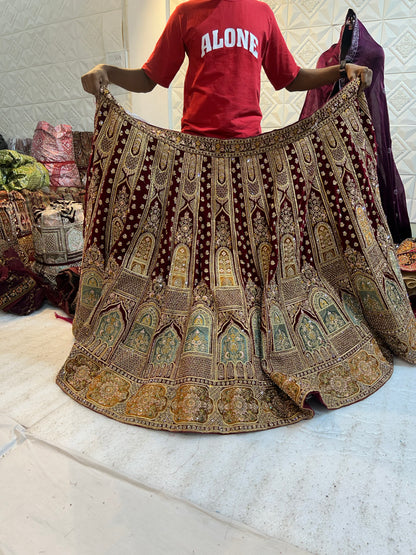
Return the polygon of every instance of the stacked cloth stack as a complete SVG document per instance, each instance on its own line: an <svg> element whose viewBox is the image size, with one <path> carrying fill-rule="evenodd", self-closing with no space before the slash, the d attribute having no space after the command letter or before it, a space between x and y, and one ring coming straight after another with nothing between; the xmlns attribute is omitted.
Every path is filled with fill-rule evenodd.
<svg viewBox="0 0 416 555"><path fill-rule="evenodd" d="M63 309L69 316L75 311L74 301L77 293L79 266L81 261L83 245L83 206L85 189L80 183L80 170L84 177L91 150L91 132L73 132L69 125L61 124L54 127L46 122L38 122L33 139L17 139L9 141L9 146L26 151L0 150L0 309L14 314L25 315L39 309L46 300Z"/></svg>
<svg viewBox="0 0 416 555"><path fill-rule="evenodd" d="M61 199L51 202L45 209L34 209L33 237L35 256L35 261L33 269L38 275L42 276L53 285L56 283L56 277L63 269L80 266L83 249L83 230L84 214L82 204Z"/></svg>
<svg viewBox="0 0 416 555"><path fill-rule="evenodd" d="M292 423L314 416L307 400L313 395L329 408L338 408L363 399L383 385L393 372L393 354L416 363L416 326L380 201L375 150L375 135L364 94L358 95L359 83L354 80L311 116L289 127L247 139L225 140L197 137L150 126L127 114L107 91L97 102L93 153L88 173L85 238L77 311L74 323L75 344L58 376L57 383L70 396L87 407L122 422L163 430L211 433L230 433L262 430Z"/></svg>

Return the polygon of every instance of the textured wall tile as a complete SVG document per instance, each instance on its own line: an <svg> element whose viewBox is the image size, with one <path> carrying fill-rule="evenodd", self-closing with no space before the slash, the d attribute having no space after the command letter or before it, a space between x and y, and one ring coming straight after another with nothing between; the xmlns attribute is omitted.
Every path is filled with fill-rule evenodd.
<svg viewBox="0 0 416 555"><path fill-rule="evenodd" d="M123 14L122 10L116 10L102 14L102 27L103 43L105 52L116 52L124 49L123 32Z"/></svg>
<svg viewBox="0 0 416 555"><path fill-rule="evenodd" d="M76 130L93 129L94 99L83 91L80 81L80 76L96 64L105 61L106 52L123 49L122 22L124 0L91 0L87 2L79 0L0 0L0 9L7 26L0 27L0 102L1 132L8 137L31 137L38 121L45 120L52 124L69 123ZM120 97L128 110L131 104L130 95L123 93Z"/></svg>
<svg viewBox="0 0 416 555"><path fill-rule="evenodd" d="M392 146L395 160L398 169L401 176L405 175L416 175L416 158L414 154L416 151L416 125L400 126L393 125L391 129Z"/></svg>
<svg viewBox="0 0 416 555"><path fill-rule="evenodd" d="M390 123L392 126L397 125L402 125L406 126L411 125L416 126L416 104L414 90L414 85L416 81L416 74L407 73L401 74L385 74L385 86L386 94L389 110Z"/></svg>
<svg viewBox="0 0 416 555"><path fill-rule="evenodd" d="M384 17L386 20L401 19L409 17L416 17L416 3L412 0L403 0L399 1L395 0L384 0Z"/></svg>
<svg viewBox="0 0 416 555"><path fill-rule="evenodd" d="M287 45L294 56L298 64L303 67L315 67L319 56L322 52L322 44L326 44L329 47L332 43L332 28L328 26L324 27L315 27L309 30L303 28L290 30L287 31Z"/></svg>
<svg viewBox="0 0 416 555"><path fill-rule="evenodd" d="M266 0L265 4L266 2L270 6L275 16L279 26L281 30L286 29L288 25L289 13L289 4L288 0L285 0L281 2L277 2L274 0Z"/></svg>
<svg viewBox="0 0 416 555"><path fill-rule="evenodd" d="M36 29L1 38L0 46L2 53L0 60L0 72L40 66L50 63L57 63L87 57L103 55L104 49L102 31L102 16L98 15L73 21L46 26L41 29Z"/></svg>
<svg viewBox="0 0 416 555"><path fill-rule="evenodd" d="M298 1L289 1L288 12L288 29L299 28L310 29L316 26L321 27L325 25L328 27L333 21L334 4L333 0L302 0Z"/></svg>
<svg viewBox="0 0 416 555"><path fill-rule="evenodd" d="M415 58L416 46L416 32L415 30L416 18L409 18L407 19L386 21L383 30L382 44L386 51L386 72L396 73L403 72L410 73L408 72L416 73L416 62Z"/></svg>
<svg viewBox="0 0 416 555"><path fill-rule="evenodd" d="M173 128L179 130L180 130L181 126L181 121L183 109L183 86L177 87L171 87L171 92L172 120Z"/></svg>
<svg viewBox="0 0 416 555"><path fill-rule="evenodd" d="M416 175L401 175L403 183L405 188L407 200L407 204L410 221L414 223L416 222Z"/></svg>
<svg viewBox="0 0 416 555"><path fill-rule="evenodd" d="M3 21L7 21L7 34L13 34L22 31L26 31L53 23L64 22L81 18L113 11L122 8L123 4L122 0L90 0L86 1L74 0L70 1L66 0L1 0L0 5Z"/></svg>
<svg viewBox="0 0 416 555"><path fill-rule="evenodd" d="M377 1L373 0L337 0L334 4L334 10L333 21L336 23L345 21L345 16L349 8L354 10L358 18L366 25L370 21L379 21L383 18L384 6L384 1L382 0ZM403 0L398 0L399 2Z"/></svg>

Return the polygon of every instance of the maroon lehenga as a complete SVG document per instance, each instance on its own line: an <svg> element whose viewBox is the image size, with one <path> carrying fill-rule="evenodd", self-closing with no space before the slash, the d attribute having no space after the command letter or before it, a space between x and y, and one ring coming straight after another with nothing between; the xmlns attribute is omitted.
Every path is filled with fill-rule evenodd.
<svg viewBox="0 0 416 555"><path fill-rule="evenodd" d="M222 140L192 136L153 127L129 116L108 92L99 98L96 115L93 153L88 173L85 244L74 330L76 342L56 381L63 390L81 404L121 422L164 430L210 433L229 433L262 430L292 423L314 416L307 400L313 395L331 409L360 401L383 385L393 372L393 354L416 363L416 326L379 198L374 134L364 94L357 96L359 82L352 82L310 117L288 127L248 139Z"/></svg>

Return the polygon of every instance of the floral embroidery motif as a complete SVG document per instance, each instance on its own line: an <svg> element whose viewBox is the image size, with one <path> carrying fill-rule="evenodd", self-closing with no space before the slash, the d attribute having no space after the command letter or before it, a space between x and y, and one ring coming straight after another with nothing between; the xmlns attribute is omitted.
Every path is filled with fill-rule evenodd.
<svg viewBox="0 0 416 555"><path fill-rule="evenodd" d="M304 346L307 351L313 351L321 348L326 343L322 333L317 323L311 318L304 315L300 320L299 327L299 333L303 342Z"/></svg>
<svg viewBox="0 0 416 555"><path fill-rule="evenodd" d="M154 236L146 232L140 239L135 253L128 267L130 270L138 275L145 276L147 275L152 256L154 251L155 241Z"/></svg>
<svg viewBox="0 0 416 555"><path fill-rule="evenodd" d="M160 223L161 215L161 211L160 206L155 202L151 207L148 217L145 224L145 230L152 235L155 236L157 232Z"/></svg>
<svg viewBox="0 0 416 555"><path fill-rule="evenodd" d="M154 280L152 284L152 289L149 293L149 298L155 300L160 305L164 304L163 303L164 296L166 289L166 284L162 276L158 275Z"/></svg>
<svg viewBox="0 0 416 555"><path fill-rule="evenodd" d="M272 375L273 380L288 396L296 402L299 403L300 395L301 391L300 386L297 382L295 378L275 371Z"/></svg>
<svg viewBox="0 0 416 555"><path fill-rule="evenodd" d="M320 222L315 229L316 240L319 248L319 255L322 262L332 261L337 255L336 243L332 232L329 225L323 222Z"/></svg>
<svg viewBox="0 0 416 555"><path fill-rule="evenodd" d="M189 214L185 213L182 217L180 221L179 227L176 236L176 241L178 244L181 243L191 248L193 235L192 224L192 220Z"/></svg>
<svg viewBox="0 0 416 555"><path fill-rule="evenodd" d="M365 242L367 246L371 246L375 241L374 233L368 218L364 206L358 205L356 209L357 219L359 226Z"/></svg>
<svg viewBox="0 0 416 555"><path fill-rule="evenodd" d="M273 349L275 352L279 352L288 350L292 348L293 344L288 332L283 316L280 310L274 305L271 312L271 323L273 334Z"/></svg>
<svg viewBox="0 0 416 555"><path fill-rule="evenodd" d="M80 391L86 388L91 382L100 372L99 367L92 364L90 362L86 357L80 356L74 359L70 359L66 365L65 376L67 382L76 391Z"/></svg>
<svg viewBox="0 0 416 555"><path fill-rule="evenodd" d="M198 310L192 317L190 321L185 341L184 352L192 352L196 353L207 354L211 352L211 341L212 319L208 313L202 310Z"/></svg>
<svg viewBox="0 0 416 555"><path fill-rule="evenodd" d="M152 362L160 365L173 363L176 357L176 353L180 343L179 337L176 331L172 326L160 334L155 341Z"/></svg>
<svg viewBox="0 0 416 555"><path fill-rule="evenodd" d="M296 241L294 237L289 235L285 235L282 239L281 245L282 253L282 277L286 278L290 278L295 276L298 272L297 266L296 251Z"/></svg>
<svg viewBox="0 0 416 555"><path fill-rule="evenodd" d="M138 316L125 342L126 346L144 354L147 353L152 339L159 321L159 316L157 310L152 307L145 307Z"/></svg>
<svg viewBox="0 0 416 555"><path fill-rule="evenodd" d="M314 226L320 222L328 220L321 198L315 191L312 191L310 197L308 205L309 211L309 216L311 221Z"/></svg>
<svg viewBox="0 0 416 555"><path fill-rule="evenodd" d="M129 193L127 190L126 186L122 186L117 193L117 199L115 208L114 213L114 217L122 221L124 220L124 215L128 209L129 199Z"/></svg>
<svg viewBox="0 0 416 555"><path fill-rule="evenodd" d="M232 362L235 366L238 362L246 363L249 359L248 352L248 336L235 325L230 325L220 341L220 346L221 354L220 359L222 363Z"/></svg>
<svg viewBox="0 0 416 555"><path fill-rule="evenodd" d="M256 285L251 279L249 279L246 286L245 290L247 302L250 307L251 307L257 304L260 304L261 300L261 288L257 286Z"/></svg>
<svg viewBox="0 0 416 555"><path fill-rule="evenodd" d="M220 220L216 224L216 244L217 248L221 247L225 247L230 250L231 246L231 235L229 222L225 218L222 214Z"/></svg>
<svg viewBox="0 0 416 555"><path fill-rule="evenodd" d="M319 292L314 295L313 303L321 321L329 334L334 333L345 327L347 323L345 319L341 314L335 304L335 302L327 293Z"/></svg>
<svg viewBox="0 0 416 555"><path fill-rule="evenodd" d="M254 397L251 389L247 387L231 387L223 390L218 405L218 409L223 418L226 423L231 425L243 422L254 422L257 420L259 409L259 405Z"/></svg>
<svg viewBox="0 0 416 555"><path fill-rule="evenodd" d="M189 280L188 276L190 260L190 251L187 245L179 244L175 249L172 259L172 263L169 278L169 285L173 287L182 288L187 288L189 285Z"/></svg>
<svg viewBox="0 0 416 555"><path fill-rule="evenodd" d="M186 384L179 387L173 400L170 408L174 419L177 422L193 422L202 423L206 422L209 416L213 411L214 405L209 395L208 388L201 386L190 385Z"/></svg>
<svg viewBox="0 0 416 555"><path fill-rule="evenodd" d="M294 414L298 408L293 401L286 394L279 391L275 389L271 390L270 389L265 392L261 398L261 405L264 411L268 413L272 414L279 418L286 414L290 413Z"/></svg>
<svg viewBox="0 0 416 555"><path fill-rule="evenodd" d="M264 243L269 243L270 239L270 234L265 217L260 213L258 212L253 220L253 227L255 240L257 245Z"/></svg>
<svg viewBox="0 0 416 555"><path fill-rule="evenodd" d="M319 376L319 387L325 394L339 398L346 398L355 395L359 390L356 380L352 377L351 372L347 369L341 366L335 366L329 370L321 372Z"/></svg>
<svg viewBox="0 0 416 555"><path fill-rule="evenodd" d="M408 339L409 345L411 349L416 349L416 322L412 321L409 327L408 335Z"/></svg>
<svg viewBox="0 0 416 555"><path fill-rule="evenodd" d="M126 404L126 415L137 416L137 417L152 420L156 419L160 413L164 411L168 402L166 389L163 385L157 384L145 384L139 388L136 394L129 398Z"/></svg>
<svg viewBox="0 0 416 555"><path fill-rule="evenodd" d="M386 308L384 303L380 295L377 287L374 281L367 276L359 275L355 278L355 282L358 292L359 296L365 309L372 312L385 312Z"/></svg>
<svg viewBox="0 0 416 555"><path fill-rule="evenodd" d="M264 281L266 281L267 277L269 273L272 250L272 247L268 243L264 243L259 246L258 253L260 265L261 274Z"/></svg>
<svg viewBox="0 0 416 555"><path fill-rule="evenodd" d="M392 281L388 279L386 279L386 281L385 286L387 295L389 299L393 306L399 306L403 303L403 299L396 284Z"/></svg>
<svg viewBox="0 0 416 555"><path fill-rule="evenodd" d="M364 256L360 253L353 249L348 247L345 252L345 259L352 271L360 270L364 272L368 271L368 265Z"/></svg>
<svg viewBox="0 0 416 555"><path fill-rule="evenodd" d="M225 248L220 248L217 253L217 267L218 283L220 287L233 287L237 285L237 281L235 275L231 251Z"/></svg>
<svg viewBox="0 0 416 555"><path fill-rule="evenodd" d="M193 291L194 303L202 303L206 306L211 307L213 303L213 294L205 282L201 282L195 287Z"/></svg>
<svg viewBox="0 0 416 555"><path fill-rule="evenodd" d="M372 385L378 380L381 374L380 364L376 358L365 351L359 351L349 362L352 376L357 380L367 385Z"/></svg>
<svg viewBox="0 0 416 555"><path fill-rule="evenodd" d="M357 299L352 295L348 293L344 292L342 293L343 305L346 313L351 319L355 325L360 326L365 321L364 317L362 313L361 306Z"/></svg>
<svg viewBox="0 0 416 555"><path fill-rule="evenodd" d="M294 221L293 212L289 205L286 203L281 207L280 220L280 229L282 234L286 234L292 236L294 229Z"/></svg>
<svg viewBox="0 0 416 555"><path fill-rule="evenodd" d="M96 305L99 300L101 296L102 288L102 279L100 275L93 271L89 271L84 274L80 294L80 300L81 304L87 308L92 309Z"/></svg>
<svg viewBox="0 0 416 555"><path fill-rule="evenodd" d="M110 370L105 370L90 383L86 397L90 400L105 407L112 407L128 398L130 388L130 385L128 381L122 378Z"/></svg>
<svg viewBox="0 0 416 555"><path fill-rule="evenodd" d="M109 346L113 346L122 332L124 326L123 325L122 316L118 310L115 310L103 315L100 318L97 331L97 335L101 340L101 341Z"/></svg>

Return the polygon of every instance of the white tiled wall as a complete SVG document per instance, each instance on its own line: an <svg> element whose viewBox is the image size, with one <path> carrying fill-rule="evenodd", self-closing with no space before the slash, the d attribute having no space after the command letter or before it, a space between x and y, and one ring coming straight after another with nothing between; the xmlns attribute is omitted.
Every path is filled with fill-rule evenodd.
<svg viewBox="0 0 416 555"><path fill-rule="evenodd" d="M52 124L69 123L75 130L89 130L93 128L94 99L83 91L79 77L94 65L105 61L107 54L123 51L125 47L123 35L123 12L124 0L0 0L0 132L5 138L14 137L22 138L31 137L38 121L45 120ZM129 107L130 95L122 94L119 100Z"/></svg>
<svg viewBox="0 0 416 555"><path fill-rule="evenodd" d="M265 0L271 7L288 44L298 63L304 67L315 67L319 55L339 40L340 31L348 9L352 8L375 40L385 49L385 81L389 110L393 148L396 162L406 190L409 214L412 222L416 222L416 40L416 0L356 0L349 2L342 0ZM266 131L293 123L297 120L304 101L305 93L276 92L264 76L262 87L263 130ZM184 67L173 83L172 94L173 123L175 128L179 128L182 108L182 87L184 72ZM171 11L181 0L170 0Z"/></svg>

